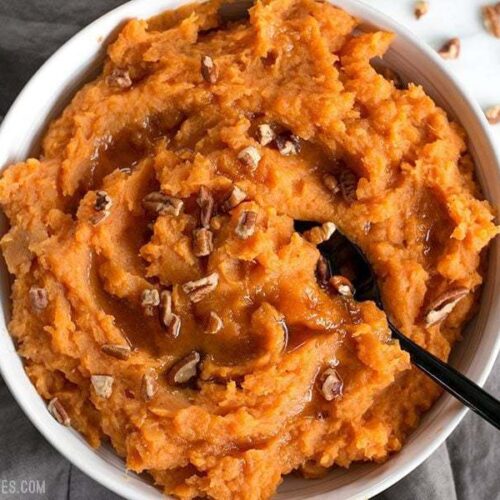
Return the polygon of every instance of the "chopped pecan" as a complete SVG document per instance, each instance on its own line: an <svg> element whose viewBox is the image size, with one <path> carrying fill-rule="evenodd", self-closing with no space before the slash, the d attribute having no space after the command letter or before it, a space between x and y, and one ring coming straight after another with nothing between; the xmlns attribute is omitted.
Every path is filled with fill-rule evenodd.
<svg viewBox="0 0 500 500"><path fill-rule="evenodd" d="M295 155L300 152L300 141L298 137L293 134L289 133L279 134L275 139L275 143L278 150L282 155L286 156Z"/></svg>
<svg viewBox="0 0 500 500"><path fill-rule="evenodd" d="M496 124L500 123L500 105L496 105L491 107L486 110L485 115L487 119L490 124Z"/></svg>
<svg viewBox="0 0 500 500"><path fill-rule="evenodd" d="M211 311L208 317L206 324L205 333L210 334L215 334L219 332L223 327L223 322L219 315L215 312Z"/></svg>
<svg viewBox="0 0 500 500"><path fill-rule="evenodd" d="M65 426L70 426L71 422L70 418L67 412L62 404L57 397L53 397L48 404L48 409L49 413L53 416L58 423Z"/></svg>
<svg viewBox="0 0 500 500"><path fill-rule="evenodd" d="M333 194L335 194L339 192L340 188L339 183L336 178L336 177L330 174L326 174L323 178L323 183L326 188Z"/></svg>
<svg viewBox="0 0 500 500"><path fill-rule="evenodd" d="M32 307L36 311L41 311L45 309L48 305L48 295L45 289L40 287L33 286L29 290L29 297Z"/></svg>
<svg viewBox="0 0 500 500"><path fill-rule="evenodd" d="M126 89L132 86L132 80L128 71L124 69L118 68L114 68L113 70L107 78L107 85L123 89Z"/></svg>
<svg viewBox="0 0 500 500"><path fill-rule="evenodd" d="M110 344L105 344L101 346L101 351L106 354L121 360L127 360L131 354L131 350L130 346L126 345Z"/></svg>
<svg viewBox="0 0 500 500"><path fill-rule="evenodd" d="M263 146L270 144L276 138L276 134L270 124L264 123L257 126L257 141Z"/></svg>
<svg viewBox="0 0 500 500"><path fill-rule="evenodd" d="M210 221L212 217L214 208L214 200L212 195L209 189L205 186L201 186L199 192L197 199L197 203L200 208L200 223L201 227L206 228L210 227Z"/></svg>
<svg viewBox="0 0 500 500"><path fill-rule="evenodd" d="M182 287L182 289L189 297L192 302L196 303L200 301L213 291L215 290L218 284L219 276L217 272L215 272L203 278L185 283Z"/></svg>
<svg viewBox="0 0 500 500"><path fill-rule="evenodd" d="M113 376L105 375L91 375L91 381L92 385L97 396L104 399L108 399L111 396L114 380Z"/></svg>
<svg viewBox="0 0 500 500"><path fill-rule="evenodd" d="M144 289L141 295L141 305L144 311L145 315L149 316L153 316L155 312L155 308L160 305L160 295L158 290L154 288L149 289Z"/></svg>
<svg viewBox="0 0 500 500"><path fill-rule="evenodd" d="M460 54L460 39L455 37L449 40L442 45L442 47L438 50L438 54L444 59L457 59Z"/></svg>
<svg viewBox="0 0 500 500"><path fill-rule="evenodd" d="M213 250L213 233L209 229L203 228L193 230L193 252L195 256L200 257L206 256L210 255Z"/></svg>
<svg viewBox="0 0 500 500"><path fill-rule="evenodd" d="M176 314L172 314L170 322L167 328L167 332L169 337L173 339L175 339L179 336L181 327L181 320L180 316Z"/></svg>
<svg viewBox="0 0 500 500"><path fill-rule="evenodd" d="M221 207L223 211L228 212L243 202L246 198L246 193L240 188L236 185L234 185L228 197L224 201Z"/></svg>
<svg viewBox="0 0 500 500"><path fill-rule="evenodd" d="M323 396L326 401L332 401L341 397L343 393L343 382L337 371L333 368L327 368L321 375L319 378L319 384L320 390Z"/></svg>
<svg viewBox="0 0 500 500"><path fill-rule="evenodd" d="M303 237L314 245L318 245L326 241L328 241L336 230L336 225L332 222L327 222L319 226L313 227L313 228L303 233Z"/></svg>
<svg viewBox="0 0 500 500"><path fill-rule="evenodd" d="M484 6L483 9L483 19L485 27L494 37L500 38L500 2L497 2L496 4Z"/></svg>
<svg viewBox="0 0 500 500"><path fill-rule="evenodd" d="M320 254L317 262L316 269L316 276L318 281L321 286L326 286L330 277L330 268L328 262L323 255Z"/></svg>
<svg viewBox="0 0 500 500"><path fill-rule="evenodd" d="M112 200L111 198L106 191L105 191L100 190L95 192L95 198L94 209L99 212L102 211L109 211L112 205Z"/></svg>
<svg viewBox="0 0 500 500"><path fill-rule="evenodd" d="M158 387L157 380L157 376L154 370L148 370L143 376L141 388L141 393L143 398L145 402L152 400L157 391Z"/></svg>
<svg viewBox="0 0 500 500"><path fill-rule="evenodd" d="M466 287L458 287L453 289L452 289L445 292L432 301L427 308L425 316L425 320L426 326L431 326L441 321L447 317L461 299L468 295L469 291Z"/></svg>
<svg viewBox="0 0 500 500"><path fill-rule="evenodd" d="M344 199L346 203L350 204L356 201L357 178L355 174L349 168L345 167L340 171L339 180L341 192Z"/></svg>
<svg viewBox="0 0 500 500"><path fill-rule="evenodd" d="M235 233L238 237L242 239L246 239L253 235L255 231L257 219L257 213L253 211L243 211L240 215L237 224L235 228Z"/></svg>
<svg viewBox="0 0 500 500"><path fill-rule="evenodd" d="M253 146L247 146L238 153L238 159L252 170L256 169L261 159L261 155L259 151Z"/></svg>
<svg viewBox="0 0 500 500"><path fill-rule="evenodd" d="M349 279L341 275L337 275L332 277L329 281L330 285L341 295L348 297L353 297L355 291L354 287Z"/></svg>
<svg viewBox="0 0 500 500"><path fill-rule="evenodd" d="M421 18L423 16L428 13L429 7L429 2L426 0L419 0L415 2L414 13L415 16L417 20Z"/></svg>
<svg viewBox="0 0 500 500"><path fill-rule="evenodd" d="M168 290L163 290L160 294L160 301L159 305L160 321L164 328L168 328L173 318L172 305L172 293Z"/></svg>
<svg viewBox="0 0 500 500"><path fill-rule="evenodd" d="M167 379L171 385L181 385L187 383L197 376L198 368L201 358L200 353L193 351L173 365L168 372Z"/></svg>
<svg viewBox="0 0 500 500"><path fill-rule="evenodd" d="M207 55L203 55L201 58L201 73L204 80L209 83L213 84L217 82L218 78L218 70L217 66L211 57Z"/></svg>
<svg viewBox="0 0 500 500"><path fill-rule="evenodd" d="M161 215L168 214L177 216L181 213L183 206L183 202L181 199L169 196L159 192L152 192L145 196L142 202L143 207L149 212L155 215Z"/></svg>

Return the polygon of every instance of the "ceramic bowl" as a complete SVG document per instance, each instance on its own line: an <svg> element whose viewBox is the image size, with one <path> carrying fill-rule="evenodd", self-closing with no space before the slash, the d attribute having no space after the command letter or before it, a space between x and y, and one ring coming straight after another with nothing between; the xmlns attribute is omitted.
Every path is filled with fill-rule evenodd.
<svg viewBox="0 0 500 500"><path fill-rule="evenodd" d="M78 88L96 73L102 61L106 46L126 20L136 17L146 18L182 4L183 0L134 0L108 13L81 31L57 51L30 80L7 114L0 129L0 167L36 154L39 141L49 121L58 115ZM384 59L406 79L423 85L429 95L463 125L469 137L469 147L475 159L478 177L487 198L498 208L500 201L500 172L486 121L479 107L448 71L436 54L399 24L370 7L355 0L331 0L337 5L371 25L397 33L395 41ZM52 445L86 474L121 496L135 500L165 498L147 479L126 471L123 461L109 448L92 449L78 433L57 423L48 413L45 404L28 379L6 327L9 317L9 276L4 266L0 271L2 307L0 311L0 370L12 393L28 417ZM338 468L320 480L286 479L279 489L276 499L296 500L308 498L345 500L371 497L392 485L424 461L450 434L466 413L464 407L448 395L443 395L425 416L417 430L411 435L403 449L383 464L356 465L346 470ZM489 257L489 269L478 315L468 327L463 339L453 351L452 364L480 385L486 380L499 350L500 283L499 274L500 248L497 240L492 246ZM6 221L2 220L2 233L6 228Z"/></svg>

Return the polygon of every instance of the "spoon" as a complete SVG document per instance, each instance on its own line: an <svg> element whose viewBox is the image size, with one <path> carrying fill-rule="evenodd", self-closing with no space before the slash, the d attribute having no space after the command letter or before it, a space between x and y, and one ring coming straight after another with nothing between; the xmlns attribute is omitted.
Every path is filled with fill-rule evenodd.
<svg viewBox="0 0 500 500"><path fill-rule="evenodd" d="M500 429L500 402L458 371L421 347L407 337L387 318L388 324L393 338L398 340L402 349L408 352L412 363L425 373L434 381L468 407L498 429ZM351 281L355 289L354 298L358 301L372 300L383 311L384 307L376 278L370 263L359 247L353 243L337 229L329 240L319 245L319 250L328 263L333 275L341 275L346 268L353 274ZM296 221L295 227L298 232L302 232L318 224L304 221Z"/></svg>

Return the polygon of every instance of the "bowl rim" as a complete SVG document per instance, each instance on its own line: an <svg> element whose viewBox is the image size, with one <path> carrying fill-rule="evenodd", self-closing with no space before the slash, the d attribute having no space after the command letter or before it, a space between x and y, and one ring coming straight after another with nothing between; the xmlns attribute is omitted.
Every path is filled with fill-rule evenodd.
<svg viewBox="0 0 500 500"><path fill-rule="evenodd" d="M95 41L99 29L112 22L115 27L132 17L146 18L166 10L173 9L192 2L188 0L131 0L111 10L98 18L78 32L53 53L49 59L38 69L22 89L6 114L0 126L0 171L7 165L2 162L1 150L11 127L16 128L14 118L26 97L37 88L44 74L57 69L59 62L65 54L73 51L79 43ZM327 0L367 22L395 33L406 42L411 44L440 72L471 111L481 131L484 143L493 153L497 171L499 164L491 131L482 111L474 99L458 80L446 67L435 51L400 23L373 7L358 0ZM135 491L122 478L109 474L110 470L96 468L83 457L70 451L64 440L58 440L54 430L41 415L34 411L32 395L22 390L24 379L20 382L10 370L11 366L10 362L5 362L3 355L0 359L0 372L9 390L32 423L49 442L69 461L89 476L108 489L126 498L158 498L157 495ZM445 440L462 420L468 410L459 404L450 395L446 394L440 397L441 405L438 415L448 412L443 417L445 422L430 445L418 451L401 466L395 470L384 472L381 478L368 480L367 486L359 490L351 499L368 498L383 491L397 482L426 460ZM500 338L498 334L492 343L489 357L476 377L471 377L478 385L483 385L491 371L500 350ZM13 345L6 326L0 330L0 345L5 342L8 350L12 351ZM307 498L325 499L335 494L335 489L325 494L314 495ZM96 54L93 58L101 63L101 58ZM14 350L15 355L21 364L20 358ZM111 33L108 27L105 37ZM46 130L45 125L41 130Z"/></svg>

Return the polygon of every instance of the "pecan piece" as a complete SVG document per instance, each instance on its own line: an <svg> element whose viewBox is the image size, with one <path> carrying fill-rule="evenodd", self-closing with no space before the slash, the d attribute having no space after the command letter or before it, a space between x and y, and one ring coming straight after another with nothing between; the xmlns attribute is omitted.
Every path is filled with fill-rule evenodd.
<svg viewBox="0 0 500 500"><path fill-rule="evenodd" d="M155 215L161 215L168 214L177 216L181 213L183 206L183 201L178 198L169 196L159 192L152 192L145 196L142 202L143 207L149 212Z"/></svg>
<svg viewBox="0 0 500 500"><path fill-rule="evenodd" d="M286 134L281 134L276 137L275 142L277 148L280 153L285 156L295 155L300 152L300 142L298 137L293 134L289 133L284 133Z"/></svg>
<svg viewBox="0 0 500 500"><path fill-rule="evenodd" d="M114 379L112 376L106 375L91 375L91 383L97 396L104 399L108 399L111 396Z"/></svg>
<svg viewBox="0 0 500 500"><path fill-rule="evenodd" d="M497 2L496 4L484 6L483 9L483 19L485 27L494 37L500 38L500 2Z"/></svg>
<svg viewBox="0 0 500 500"><path fill-rule="evenodd" d="M228 212L240 204L245 200L247 195L242 189L235 185L234 185L228 197L224 201L221 207L223 211Z"/></svg>
<svg viewBox="0 0 500 500"><path fill-rule="evenodd" d="M223 327L223 322L219 315L215 312L211 311L208 317L206 324L205 333L210 334L215 334L219 332Z"/></svg>
<svg viewBox="0 0 500 500"><path fill-rule="evenodd" d="M328 189L328 191L334 194L338 193L340 189L339 183L336 178L336 177L330 174L326 174L323 178L323 182L324 186Z"/></svg>
<svg viewBox="0 0 500 500"><path fill-rule="evenodd" d="M142 397L146 402L152 400L157 391L158 387L157 380L157 376L153 369L146 372L143 376L141 387L141 391Z"/></svg>
<svg viewBox="0 0 500 500"><path fill-rule="evenodd" d="M100 191L96 191L95 196L94 209L99 212L102 211L109 211L112 205L112 200L111 198L106 191L98 190Z"/></svg>
<svg viewBox="0 0 500 500"><path fill-rule="evenodd" d="M341 397L343 393L343 382L337 371L333 368L330 367L323 371L323 372L319 378L319 385L321 393L326 401L332 401Z"/></svg>
<svg viewBox="0 0 500 500"><path fill-rule="evenodd" d="M201 358L200 353L193 351L173 365L168 372L167 379L171 385L181 385L187 383L197 376L198 368Z"/></svg>
<svg viewBox="0 0 500 500"><path fill-rule="evenodd" d="M303 236L306 240L315 245L318 245L330 239L336 230L336 225L332 222L327 222L315 227L303 233Z"/></svg>
<svg viewBox="0 0 500 500"><path fill-rule="evenodd" d="M276 134L270 124L264 123L257 126L257 141L263 146L270 144L276 138Z"/></svg>
<svg viewBox="0 0 500 500"><path fill-rule="evenodd" d="M213 233L209 229L203 228L193 230L193 252L195 256L200 257L206 256L210 255L213 250Z"/></svg>
<svg viewBox="0 0 500 500"><path fill-rule="evenodd" d="M110 344L105 344L101 346L101 351L106 354L121 360L127 360L131 354L131 350L130 346L126 345Z"/></svg>
<svg viewBox="0 0 500 500"><path fill-rule="evenodd" d="M451 312L460 300L466 296L470 291L464 287L457 287L443 293L430 303L426 311L425 318L425 322L426 326L431 326L445 319Z"/></svg>
<svg viewBox="0 0 500 500"><path fill-rule="evenodd" d="M214 208L214 200L212 195L209 189L205 186L201 186L199 192L197 199L197 203L200 208L200 223L201 227L206 228L210 227L210 221L212 217Z"/></svg>
<svg viewBox="0 0 500 500"><path fill-rule="evenodd" d="M160 301L159 305L160 321L164 328L168 328L173 318L172 305L172 293L168 290L163 290L160 294Z"/></svg>
<svg viewBox="0 0 500 500"><path fill-rule="evenodd" d="M429 7L429 2L426 0L419 0L415 2L414 13L415 16L417 20L421 18L423 16L428 13Z"/></svg>
<svg viewBox="0 0 500 500"><path fill-rule="evenodd" d="M141 305L143 309L146 316L153 316L156 308L160 303L160 295L158 290L153 288L154 289L144 289L141 295Z"/></svg>
<svg viewBox="0 0 500 500"><path fill-rule="evenodd" d="M235 233L238 237L242 239L246 239L250 237L254 234L256 226L257 218L257 213L253 211L243 211L240 215L237 224L235 228Z"/></svg>
<svg viewBox="0 0 500 500"><path fill-rule="evenodd" d="M96 225L109 216L112 204L112 200L106 191L98 190L95 194L94 209L96 213L90 218L91 224Z"/></svg>
<svg viewBox="0 0 500 500"><path fill-rule="evenodd" d="M38 312L44 310L48 305L48 295L45 289L40 287L34 287L34 286L29 289L29 298L33 309Z"/></svg>
<svg viewBox="0 0 500 500"><path fill-rule="evenodd" d="M67 412L62 404L57 397L52 398L47 407L49 412L55 419L59 424L66 426L70 426L71 422L70 418Z"/></svg>
<svg viewBox="0 0 500 500"><path fill-rule="evenodd" d="M349 279L343 276L339 275L334 275L329 281L330 285L341 295L348 297L353 297L355 291L354 287Z"/></svg>
<svg viewBox="0 0 500 500"><path fill-rule="evenodd" d="M485 111L485 115L487 119L490 124L496 124L500 123L500 105L496 105L489 108Z"/></svg>
<svg viewBox="0 0 500 500"><path fill-rule="evenodd" d="M209 83L213 84L217 82L218 78L218 69L211 56L205 55L201 56L201 73L204 80Z"/></svg>
<svg viewBox="0 0 500 500"><path fill-rule="evenodd" d="M124 89L130 88L132 85L132 80L128 71L124 69L120 68L114 68L113 70L107 78L107 84L110 86L119 88Z"/></svg>
<svg viewBox="0 0 500 500"><path fill-rule="evenodd" d="M438 50L438 54L444 59L457 59L460 54L460 39L455 37L451 39L444 43L440 49Z"/></svg>
<svg viewBox="0 0 500 500"><path fill-rule="evenodd" d="M316 269L316 276L318 281L321 286L326 286L330 277L330 268L327 260L324 256L320 254L317 262Z"/></svg>
<svg viewBox="0 0 500 500"><path fill-rule="evenodd" d="M356 199L357 180L356 175L348 168L346 167L341 170L339 177L339 180L341 192L345 202L349 204L353 203Z"/></svg>
<svg viewBox="0 0 500 500"><path fill-rule="evenodd" d="M259 151L253 146L247 146L238 153L238 159L244 164L252 170L256 169L261 159L261 155Z"/></svg>
<svg viewBox="0 0 500 500"><path fill-rule="evenodd" d="M213 291L215 290L218 284L219 276L217 272L215 272L205 277L197 280L188 282L182 285L182 289L189 297L192 302L196 303L200 301Z"/></svg>
<svg viewBox="0 0 500 500"><path fill-rule="evenodd" d="M173 339L175 339L179 336L181 327L181 320L180 316L176 314L172 314L170 322L167 328L167 332L169 337Z"/></svg>

